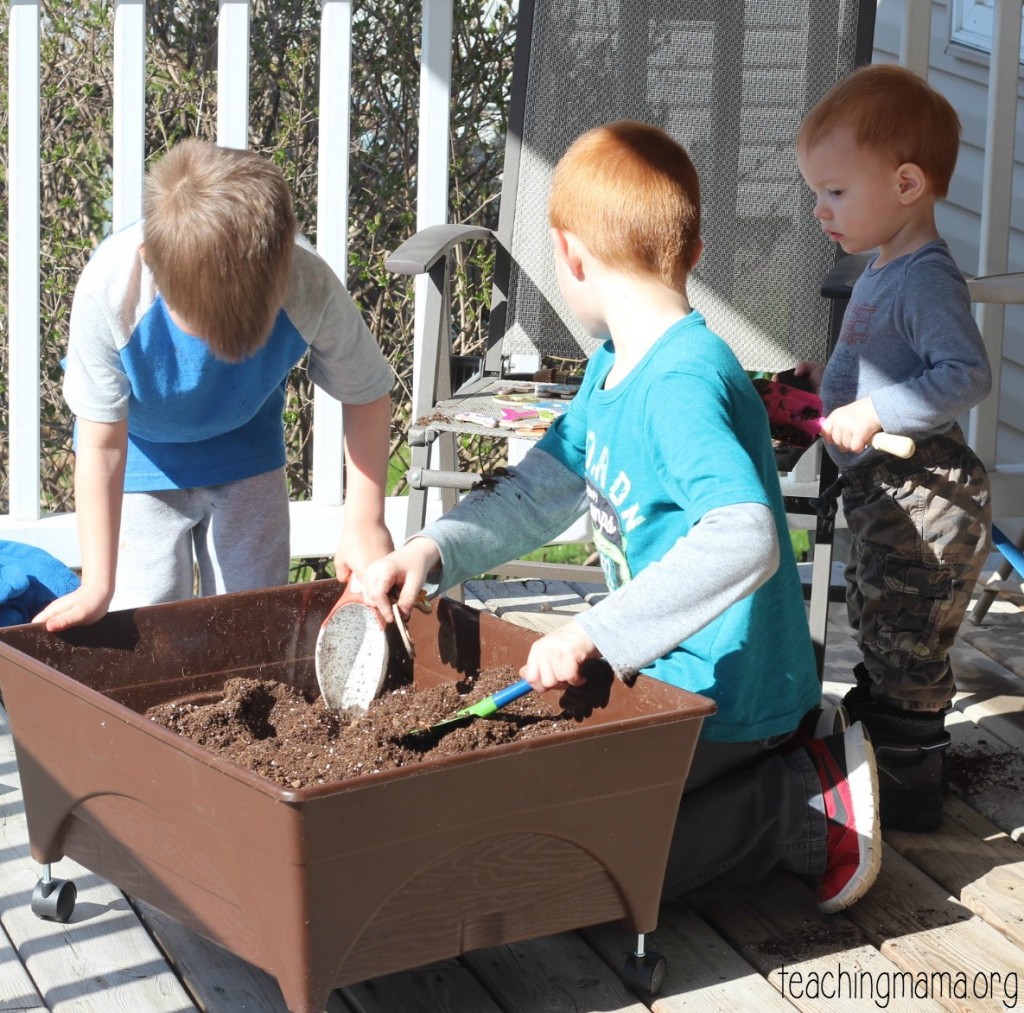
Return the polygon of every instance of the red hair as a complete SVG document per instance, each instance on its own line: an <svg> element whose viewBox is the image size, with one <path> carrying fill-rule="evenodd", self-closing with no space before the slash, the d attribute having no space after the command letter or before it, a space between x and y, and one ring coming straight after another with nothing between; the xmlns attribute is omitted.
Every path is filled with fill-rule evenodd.
<svg viewBox="0 0 1024 1013"><path fill-rule="evenodd" d="M633 121L619 121L597 127L580 136L565 153L555 168L549 201L549 219L551 226L576 234L596 257L614 267L631 273L654 275L673 288L681 288L700 250L700 190L698 174L685 149L660 128Z"/></svg>
<svg viewBox="0 0 1024 1013"><path fill-rule="evenodd" d="M798 149L810 149L838 129L851 129L855 144L892 160L894 166L915 163L924 173L935 196L945 198L958 155L962 126L950 102L919 76L904 68L890 63L862 67L838 83L813 107L801 124L797 137Z"/></svg>

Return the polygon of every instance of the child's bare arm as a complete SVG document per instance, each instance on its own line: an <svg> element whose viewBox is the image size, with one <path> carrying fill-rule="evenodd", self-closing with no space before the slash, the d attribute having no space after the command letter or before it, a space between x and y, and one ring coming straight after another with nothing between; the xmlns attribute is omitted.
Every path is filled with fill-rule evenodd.
<svg viewBox="0 0 1024 1013"><path fill-rule="evenodd" d="M80 587L73 592L54 601L36 617L34 621L45 621L47 630L55 632L77 625L94 622L106 613L114 593L127 445L127 422L102 423L79 419L76 452L75 481L75 504L82 558L82 578Z"/></svg>
<svg viewBox="0 0 1024 1013"><path fill-rule="evenodd" d="M335 572L339 580L347 581L354 575L359 579L367 565L394 549L393 542L385 523L384 510L390 435L390 397L386 395L366 404L345 404L344 409L345 453L346 457L346 484L343 531L335 558Z"/></svg>

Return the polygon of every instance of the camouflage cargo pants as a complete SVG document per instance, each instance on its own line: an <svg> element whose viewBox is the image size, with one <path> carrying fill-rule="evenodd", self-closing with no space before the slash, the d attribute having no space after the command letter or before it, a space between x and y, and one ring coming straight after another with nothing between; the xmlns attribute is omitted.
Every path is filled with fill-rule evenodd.
<svg viewBox="0 0 1024 1013"><path fill-rule="evenodd" d="M906 710L935 711L945 706L956 692L949 654L990 547L991 512L989 479L983 465L967 445L960 428L922 442L910 460L885 457L848 470L844 473L843 506L853 543L846 571L848 617L860 645L874 700Z"/></svg>

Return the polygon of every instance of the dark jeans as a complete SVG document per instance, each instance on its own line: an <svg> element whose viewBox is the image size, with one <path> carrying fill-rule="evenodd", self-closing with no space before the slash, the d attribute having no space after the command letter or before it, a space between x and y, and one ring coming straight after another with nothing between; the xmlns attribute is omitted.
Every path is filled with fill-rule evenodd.
<svg viewBox="0 0 1024 1013"><path fill-rule="evenodd" d="M825 871L827 826L820 804L821 786L814 763L801 747L784 756L773 751L778 740L744 743L721 743L698 741L672 840L662 895L669 901L719 880L729 886L757 882L775 868L800 874L818 876Z"/></svg>

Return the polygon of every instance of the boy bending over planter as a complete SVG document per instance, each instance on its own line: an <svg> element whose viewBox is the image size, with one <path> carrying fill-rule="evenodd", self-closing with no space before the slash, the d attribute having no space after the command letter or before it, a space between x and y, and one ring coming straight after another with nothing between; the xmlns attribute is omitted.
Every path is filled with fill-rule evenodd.
<svg viewBox="0 0 1024 1013"><path fill-rule="evenodd" d="M254 153L190 138L177 144L147 171L143 197L145 217L110 235L95 249L75 289L63 392L76 418L75 502L82 555L82 584L35 615L53 632L100 619L107 611L191 598L197 576L200 595L248 590L287 583L289 568L289 506L283 414L286 378L307 352L309 378L344 405L346 472L345 524L335 557L336 575L342 580L360 572L366 562L394 547L384 521L392 371L340 280L300 234L287 181L274 163Z"/></svg>
<svg viewBox="0 0 1024 1013"><path fill-rule="evenodd" d="M846 729L841 710L823 708L800 582L790 544L766 414L754 388L732 352L687 302L686 279L701 254L699 177L686 152L664 132L642 123L616 122L591 130L573 144L555 167L549 209L556 273L564 301L589 332L606 340L590 359L579 395L526 457L365 572L364 596L390 619L389 591L399 588L397 607L407 614L425 583L433 594L544 544L589 509L610 594L599 604L534 643L521 673L539 691L581 683L581 663L601 655L627 684L641 673L714 699L718 711L704 723L679 813L665 880L665 896L674 897L723 877L753 881L777 867L816 878L819 908L839 912L863 896L877 875L881 856L874 753L861 723Z"/></svg>

